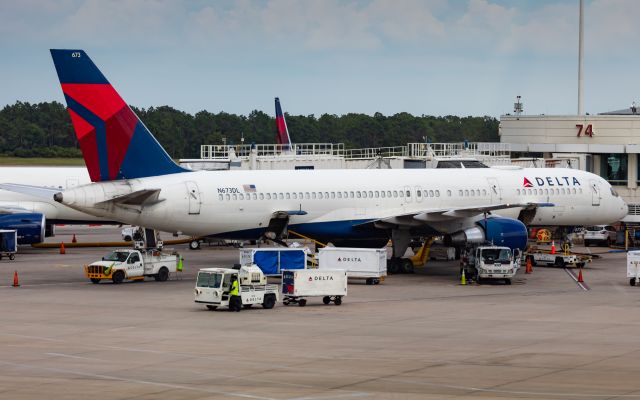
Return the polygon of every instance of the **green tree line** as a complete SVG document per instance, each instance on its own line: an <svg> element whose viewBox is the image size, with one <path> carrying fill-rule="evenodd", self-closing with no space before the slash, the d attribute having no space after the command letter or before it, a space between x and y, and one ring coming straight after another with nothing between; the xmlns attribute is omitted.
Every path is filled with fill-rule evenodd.
<svg viewBox="0 0 640 400"><path fill-rule="evenodd" d="M464 140L485 142L498 141L498 120L492 117L473 117L413 115L404 112L389 116L378 113L371 115L352 113L343 115L323 114L319 117L312 115L285 115L293 143L344 143L347 148L398 146L411 142L423 142L425 137L432 142L460 142ZM227 144L239 144L243 135L246 143L275 143L276 130L274 117L261 111L254 110L247 116L220 112L216 114L203 110L193 115L167 106L133 109L173 158L199 158L201 144L221 144L224 138ZM0 110L0 155L23 157L82 157L66 107L58 102L45 102L36 104L17 102Z"/></svg>

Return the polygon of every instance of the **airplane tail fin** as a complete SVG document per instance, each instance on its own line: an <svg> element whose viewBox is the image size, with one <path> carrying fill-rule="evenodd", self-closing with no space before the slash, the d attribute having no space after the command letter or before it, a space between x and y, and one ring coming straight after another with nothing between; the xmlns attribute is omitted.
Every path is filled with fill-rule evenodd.
<svg viewBox="0 0 640 400"><path fill-rule="evenodd" d="M280 102L278 97L276 97L275 100L276 115L277 137L277 144L283 145L284 148L288 149L291 144L291 142L285 118L281 107Z"/></svg>
<svg viewBox="0 0 640 400"><path fill-rule="evenodd" d="M52 49L51 53L75 131L92 182L155 176L187 171L174 162L128 105L124 101L83 50L64 50Z"/></svg>

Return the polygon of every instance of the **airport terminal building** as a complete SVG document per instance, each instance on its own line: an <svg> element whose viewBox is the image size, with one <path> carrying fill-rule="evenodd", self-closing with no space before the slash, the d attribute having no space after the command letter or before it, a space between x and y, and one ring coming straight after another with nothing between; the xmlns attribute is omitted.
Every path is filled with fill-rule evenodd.
<svg viewBox="0 0 640 400"><path fill-rule="evenodd" d="M554 162L564 159L569 166L598 174L610 182L629 205L629 213L626 222L640 222L640 194L637 189L640 178L640 165L637 160L640 149L640 115L634 105L627 109L595 115L501 115L499 133L501 142L509 145L513 157L538 157Z"/></svg>

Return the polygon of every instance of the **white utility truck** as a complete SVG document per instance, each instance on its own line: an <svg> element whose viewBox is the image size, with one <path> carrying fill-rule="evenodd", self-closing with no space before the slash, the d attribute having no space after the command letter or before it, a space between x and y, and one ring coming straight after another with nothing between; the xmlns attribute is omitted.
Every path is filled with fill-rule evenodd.
<svg viewBox="0 0 640 400"><path fill-rule="evenodd" d="M592 261L590 256L571 254L558 253L552 254L546 252L534 251L525 253L525 260L530 259L533 266L540 265L563 267L571 266L580 267L584 267L586 263Z"/></svg>
<svg viewBox="0 0 640 400"><path fill-rule="evenodd" d="M158 250L117 249L108 254L100 260L84 267L86 277L90 279L92 283L96 284L105 279L111 280L116 284L122 283L125 279L134 280L144 280L145 277L152 277L157 281L166 281L171 272L176 272L179 255L162 253Z"/></svg>
<svg viewBox="0 0 640 400"><path fill-rule="evenodd" d="M267 284L267 279L259 267L255 265L244 265L240 269L216 268L207 268L201 269L198 273L195 291L195 302L205 304L208 309L214 310L222 306L228 307L230 299L229 293L231 285L231 277L236 276L239 283L239 293L243 308L249 308L255 304L260 304L264 309L269 309L273 308L278 300L278 285L272 284Z"/></svg>
<svg viewBox="0 0 640 400"><path fill-rule="evenodd" d="M343 270L330 270L306 269L304 270L289 270L283 271L282 278L282 292L284 296L283 303L285 305L292 303L296 303L300 306L305 306L307 302L306 297L323 297L323 303L327 305L332 302L336 305L341 305L343 297L347 295L347 272Z"/></svg>
<svg viewBox="0 0 640 400"><path fill-rule="evenodd" d="M319 256L318 270L342 270L346 271L349 278L360 278L365 279L366 285L379 284L382 278L387 275L387 249L363 248L348 248L324 247L319 250Z"/></svg>
<svg viewBox="0 0 640 400"><path fill-rule="evenodd" d="M640 282L640 251L628 251L627 256L627 278L629 278L629 284L632 286L637 286Z"/></svg>
<svg viewBox="0 0 640 400"><path fill-rule="evenodd" d="M516 273L520 265L521 252L517 249L512 252L509 247L499 246L479 246L470 250L465 258L463 256L463 266L466 276L474 280L479 283L484 279L504 279L505 284L511 284L511 280Z"/></svg>

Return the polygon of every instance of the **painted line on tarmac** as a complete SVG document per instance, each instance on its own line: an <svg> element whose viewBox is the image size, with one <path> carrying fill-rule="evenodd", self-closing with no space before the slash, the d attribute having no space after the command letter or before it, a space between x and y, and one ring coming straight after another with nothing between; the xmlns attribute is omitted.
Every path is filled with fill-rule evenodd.
<svg viewBox="0 0 640 400"><path fill-rule="evenodd" d="M359 392L352 393L341 395L314 396L309 396L289 398L286 400L328 400L346 398L364 397L370 395L369 393Z"/></svg>
<svg viewBox="0 0 640 400"><path fill-rule="evenodd" d="M564 268L565 272L570 276L581 289L585 291L589 291L590 289L587 284L583 282L579 282L578 279L573 272L573 271L568 268Z"/></svg>
<svg viewBox="0 0 640 400"><path fill-rule="evenodd" d="M60 368L34 366L32 365L0 361L0 365L31 370L39 370L57 373L74 375L83 377L124 382L129 383L153 386L162 387L174 390L184 390L242 398L261 400L278 400L276 398L253 395L246 393L230 392L219 390L202 388L184 385L150 381L146 380L130 379L112 375L100 374L78 371Z"/></svg>
<svg viewBox="0 0 640 400"><path fill-rule="evenodd" d="M78 281L76 282L64 282L52 283L30 284L20 284L20 285L17 289L21 287L23 288L28 287L52 286L71 285L82 284L86 284L90 282ZM2 285L4 286L0 286L0 289L15 288L11 285Z"/></svg>
<svg viewBox="0 0 640 400"><path fill-rule="evenodd" d="M85 357L68 354L51 352L45 353L45 354L50 356L67 358L78 359L93 361L104 361L106 360L95 358Z"/></svg>

